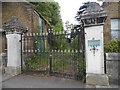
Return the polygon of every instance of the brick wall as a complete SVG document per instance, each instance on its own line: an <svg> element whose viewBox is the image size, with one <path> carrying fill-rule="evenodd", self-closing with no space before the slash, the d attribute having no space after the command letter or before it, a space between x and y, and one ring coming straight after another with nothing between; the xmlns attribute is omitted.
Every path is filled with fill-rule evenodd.
<svg viewBox="0 0 120 90"><path fill-rule="evenodd" d="M15 17L19 18L20 21L28 27L29 31L29 32L33 32L36 28L38 24L37 18L40 16L35 15L31 5L27 4L28 3L24 3L18 2L20 3L14 2L10 2L8 3L3 3L2 6L2 23L4 23L8 21L13 17L11 16L17 16Z"/></svg>
<svg viewBox="0 0 120 90"><path fill-rule="evenodd" d="M2 5L2 24L10 20L11 20L12 16L16 16L20 21L22 23L27 27L28 27L28 33L34 32L36 32L34 33L39 32L39 21L38 19L40 15L35 12L32 5L30 3L18 2L3 2ZM2 41L3 47L1 51L0 49L0 51L5 52L6 47L7 48L6 44L7 46L5 35L4 33L2 37ZM42 27L44 27L43 30L43 31L47 32L45 31L49 28L47 26L48 24L47 23L43 25L46 25ZM46 22L44 19L42 20Z"/></svg>
<svg viewBox="0 0 120 90"><path fill-rule="evenodd" d="M110 29L111 25L110 25L112 17L113 18L120 18L120 2L104 2L102 6L107 12L108 16L104 26L104 42L106 43L110 41L111 39L111 30Z"/></svg>

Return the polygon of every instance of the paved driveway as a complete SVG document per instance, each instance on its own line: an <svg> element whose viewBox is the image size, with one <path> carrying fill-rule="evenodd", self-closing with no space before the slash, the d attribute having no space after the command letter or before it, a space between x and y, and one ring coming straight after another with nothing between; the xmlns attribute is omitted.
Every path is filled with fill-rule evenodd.
<svg viewBox="0 0 120 90"><path fill-rule="evenodd" d="M23 75L19 75L4 81L3 80L2 86L3 84L3 88L85 88L85 84L79 81L67 79L58 78L54 77L41 77L35 76L25 75L21 74Z"/></svg>

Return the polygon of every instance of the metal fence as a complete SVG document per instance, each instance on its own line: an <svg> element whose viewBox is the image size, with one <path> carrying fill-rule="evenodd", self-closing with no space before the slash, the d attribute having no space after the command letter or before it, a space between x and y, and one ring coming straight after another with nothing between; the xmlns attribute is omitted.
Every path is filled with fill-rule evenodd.
<svg viewBox="0 0 120 90"><path fill-rule="evenodd" d="M28 33L22 36L22 40L23 46L22 44L23 59L22 63L23 71L26 72L38 72L42 74L46 74L63 77L68 78L73 78L79 80L79 79L83 79L85 76L85 69L84 52L84 41L83 32L81 31L78 32L74 31L70 33L65 33L64 31L60 32L54 32L50 31L47 33Z"/></svg>

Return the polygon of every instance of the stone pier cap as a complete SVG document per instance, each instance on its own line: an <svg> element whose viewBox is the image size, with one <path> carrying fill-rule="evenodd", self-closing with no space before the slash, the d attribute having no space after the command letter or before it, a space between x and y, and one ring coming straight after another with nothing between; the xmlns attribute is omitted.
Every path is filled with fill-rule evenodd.
<svg viewBox="0 0 120 90"><path fill-rule="evenodd" d="M13 16L11 20L3 24L2 29L4 29L5 33L7 34L11 34L15 33L20 34L24 33L28 31L28 28L23 24L19 21L17 17Z"/></svg>

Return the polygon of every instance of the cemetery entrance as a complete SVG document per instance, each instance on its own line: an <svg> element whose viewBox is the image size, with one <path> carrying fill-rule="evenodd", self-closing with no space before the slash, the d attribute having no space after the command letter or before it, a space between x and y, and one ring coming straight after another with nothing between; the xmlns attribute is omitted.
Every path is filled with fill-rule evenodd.
<svg viewBox="0 0 120 90"><path fill-rule="evenodd" d="M61 32L52 32L52 30L48 30L48 32L46 33L29 33L22 35L22 70L24 73L29 72L38 73L43 75L45 74L50 75L57 76L65 78L70 78L79 80L84 78L85 76L85 71L84 46L84 32L83 30L79 30L75 29L77 30L71 30L71 33L63 31Z"/></svg>

